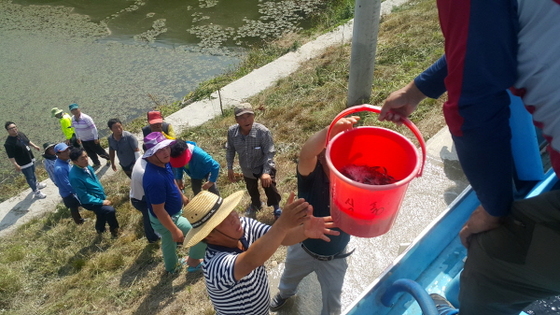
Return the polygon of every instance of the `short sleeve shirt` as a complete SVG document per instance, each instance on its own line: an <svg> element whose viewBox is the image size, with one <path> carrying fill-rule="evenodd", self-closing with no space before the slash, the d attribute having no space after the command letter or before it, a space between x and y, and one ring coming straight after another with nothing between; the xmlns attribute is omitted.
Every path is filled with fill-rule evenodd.
<svg viewBox="0 0 560 315"><path fill-rule="evenodd" d="M165 168L157 166L148 162L146 166L143 178L143 185L146 201L149 205L154 204L160 204L165 203L164 208L169 215L171 216L179 213L183 206L181 193L175 184L172 169L168 163ZM151 215L156 216L151 208L149 206Z"/></svg>

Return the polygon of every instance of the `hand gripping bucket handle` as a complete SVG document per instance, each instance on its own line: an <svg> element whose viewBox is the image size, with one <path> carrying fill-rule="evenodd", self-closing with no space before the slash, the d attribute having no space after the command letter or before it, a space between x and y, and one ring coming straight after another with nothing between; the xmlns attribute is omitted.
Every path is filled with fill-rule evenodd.
<svg viewBox="0 0 560 315"><path fill-rule="evenodd" d="M373 112L378 114L382 111L380 107L367 104L362 104L364 105L359 105L348 108L340 113L334 118L329 127L327 134L325 147L327 147L331 137L331 133L332 129L338 120L351 114L362 111L368 111ZM418 128L407 118L401 118L402 123L406 125L413 133L417 139L420 145L422 152L422 164L420 168L416 177L421 177L426 160L426 149L425 142Z"/></svg>

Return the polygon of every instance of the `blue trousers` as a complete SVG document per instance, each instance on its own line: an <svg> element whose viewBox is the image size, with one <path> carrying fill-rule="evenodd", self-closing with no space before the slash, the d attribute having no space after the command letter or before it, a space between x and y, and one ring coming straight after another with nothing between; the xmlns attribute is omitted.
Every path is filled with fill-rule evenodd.
<svg viewBox="0 0 560 315"><path fill-rule="evenodd" d="M37 181L35 173L35 164L31 165L31 166L24 169L21 169L21 171L25 177L28 184L32 191L35 192L37 191Z"/></svg>

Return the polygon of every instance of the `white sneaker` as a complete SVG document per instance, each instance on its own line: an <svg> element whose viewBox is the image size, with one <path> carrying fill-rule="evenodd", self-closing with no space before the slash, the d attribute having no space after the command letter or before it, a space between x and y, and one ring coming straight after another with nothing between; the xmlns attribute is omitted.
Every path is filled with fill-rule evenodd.
<svg viewBox="0 0 560 315"><path fill-rule="evenodd" d="M47 184L39 182L36 184L37 188L38 189L42 189L46 187L47 185Z"/></svg>
<svg viewBox="0 0 560 315"><path fill-rule="evenodd" d="M39 199L43 199L47 197L46 195L41 192L42 191L37 190L34 195L35 197L35 198Z"/></svg>

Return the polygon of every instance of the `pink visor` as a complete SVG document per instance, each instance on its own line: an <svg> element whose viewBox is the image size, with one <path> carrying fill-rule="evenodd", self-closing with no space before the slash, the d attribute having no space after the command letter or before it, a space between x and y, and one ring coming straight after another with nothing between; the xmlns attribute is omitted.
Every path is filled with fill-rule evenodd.
<svg viewBox="0 0 560 315"><path fill-rule="evenodd" d="M187 148L182 154L176 157L171 157L170 159L170 163L172 167L177 168L181 168L188 164L192 156L192 155L191 151Z"/></svg>

